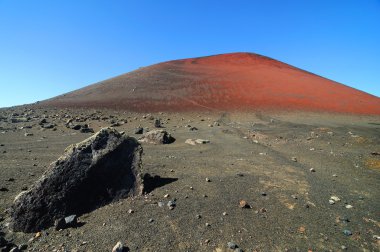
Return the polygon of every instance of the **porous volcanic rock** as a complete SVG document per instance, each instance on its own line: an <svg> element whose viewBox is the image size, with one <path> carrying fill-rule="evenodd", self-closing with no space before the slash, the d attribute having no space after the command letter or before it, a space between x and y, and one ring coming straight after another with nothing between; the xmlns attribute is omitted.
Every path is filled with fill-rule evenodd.
<svg viewBox="0 0 380 252"><path fill-rule="evenodd" d="M155 144L169 144L174 142L175 140L175 138L171 136L172 135L165 130L159 129L156 130L152 130L146 133L145 133L143 137L139 138L139 142Z"/></svg>
<svg viewBox="0 0 380 252"><path fill-rule="evenodd" d="M143 180L141 174L141 161L142 147L135 138L122 135L114 129L105 128L86 140L74 145L70 145L59 159L51 164L49 168L37 182L27 191L17 196L11 208L11 226L14 231L35 232L53 225L55 220L73 214L79 215L121 198L141 194L143 190Z"/></svg>

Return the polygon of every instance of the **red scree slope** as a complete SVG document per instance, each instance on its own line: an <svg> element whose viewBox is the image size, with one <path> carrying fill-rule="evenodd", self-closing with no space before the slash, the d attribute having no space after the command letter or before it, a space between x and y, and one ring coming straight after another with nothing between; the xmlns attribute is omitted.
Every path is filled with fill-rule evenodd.
<svg viewBox="0 0 380 252"><path fill-rule="evenodd" d="M255 54L247 53L233 53L204 57L169 61L142 68L83 88L42 102L43 105L63 107L101 107L144 112L155 111L194 111L205 110L238 111L261 110L290 111L294 110L362 114L371 114L380 115L380 98L371 95L272 59Z"/></svg>

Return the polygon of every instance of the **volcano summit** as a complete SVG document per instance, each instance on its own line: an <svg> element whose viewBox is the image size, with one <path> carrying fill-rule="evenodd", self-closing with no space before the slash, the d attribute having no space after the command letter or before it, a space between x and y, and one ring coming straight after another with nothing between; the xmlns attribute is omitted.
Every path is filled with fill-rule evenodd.
<svg viewBox="0 0 380 252"><path fill-rule="evenodd" d="M268 110L277 111L303 111L326 112L361 114L380 114L380 98L371 95L264 56L250 53L231 53L204 57L169 61L142 68L80 89L42 102L42 105L61 107L102 107L114 109L121 109L140 112L149 111L195 111L204 110L227 111Z"/></svg>

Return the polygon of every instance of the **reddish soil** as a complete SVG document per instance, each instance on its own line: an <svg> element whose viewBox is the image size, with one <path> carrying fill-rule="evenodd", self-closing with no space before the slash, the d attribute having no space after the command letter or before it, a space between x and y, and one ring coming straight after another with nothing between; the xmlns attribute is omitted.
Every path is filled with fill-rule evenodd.
<svg viewBox="0 0 380 252"><path fill-rule="evenodd" d="M343 113L380 115L380 98L371 95L272 59L255 54L247 53L233 53L204 57L170 61L142 68L126 74L94 84L72 92L41 102L42 105L62 107L101 107L123 109L134 111L185 111L208 110L237 111L248 110L283 110L318 111Z"/></svg>

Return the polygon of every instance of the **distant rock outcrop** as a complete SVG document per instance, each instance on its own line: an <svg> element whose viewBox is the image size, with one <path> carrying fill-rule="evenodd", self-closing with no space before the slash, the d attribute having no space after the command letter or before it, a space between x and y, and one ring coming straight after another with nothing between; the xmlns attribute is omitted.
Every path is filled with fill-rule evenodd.
<svg viewBox="0 0 380 252"><path fill-rule="evenodd" d="M70 215L79 215L121 198L141 194L143 190L143 183L141 173L141 160L142 148L136 139L120 134L116 130L107 128L101 130L91 137L77 144L69 146L58 160L51 164L49 169L45 173L31 189L17 196L11 210L11 225L14 231L35 232L53 225L55 220Z"/></svg>
<svg viewBox="0 0 380 252"><path fill-rule="evenodd" d="M145 133L143 137L139 138L139 142L142 142L156 144L169 144L174 142L175 140L175 138L170 135L167 131L159 129L155 130L152 130L146 133Z"/></svg>

